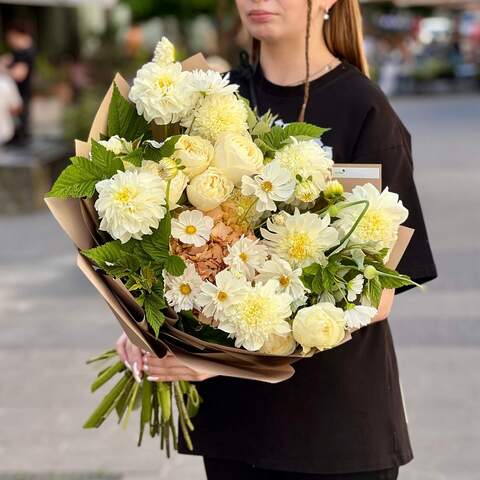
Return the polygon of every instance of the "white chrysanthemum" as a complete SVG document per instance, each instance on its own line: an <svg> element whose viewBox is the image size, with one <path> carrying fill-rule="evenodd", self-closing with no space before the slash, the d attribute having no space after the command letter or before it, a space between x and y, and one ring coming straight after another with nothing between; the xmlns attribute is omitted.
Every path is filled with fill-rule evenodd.
<svg viewBox="0 0 480 480"><path fill-rule="evenodd" d="M287 320L292 313L290 307L291 299L289 295L277 291L278 286L276 280L271 280L264 284L260 283L248 289L239 302L228 308L218 328L228 333L235 339L235 347L243 347L250 351L256 351L262 348L270 335L286 335L292 330Z"/></svg>
<svg viewBox="0 0 480 480"><path fill-rule="evenodd" d="M181 121L184 117L193 107L194 99L188 87L188 72L182 71L181 63L173 63L165 66L161 66L154 62L149 62L141 67L138 71L129 94L129 99L135 103L138 114L143 116L148 122L153 121L159 125L164 125Z"/></svg>
<svg viewBox="0 0 480 480"><path fill-rule="evenodd" d="M241 190L243 195L253 195L257 197L256 208L257 212L270 211L276 211L277 209L275 202L285 202L290 198L295 188L295 181L287 170L281 167L277 161L273 161L265 166L262 173L253 177L254 178L244 175L242 178L242 188Z"/></svg>
<svg viewBox="0 0 480 480"><path fill-rule="evenodd" d="M153 229L158 228L160 221L166 213L165 204L165 182L155 175L148 172L141 172L134 170L125 172L119 171L112 178L100 181L95 185L99 196L94 205L101 219L99 229L107 231L114 239L119 239L121 243L125 243L132 238L141 239L143 235L151 234Z"/></svg>
<svg viewBox="0 0 480 480"><path fill-rule="evenodd" d="M181 276L174 276L164 271L164 276L165 298L168 304L177 312L184 310L190 310L197 307L196 299L201 290L202 280L196 271L193 263L188 262L187 267Z"/></svg>
<svg viewBox="0 0 480 480"><path fill-rule="evenodd" d="M235 93L238 89L238 85L229 83L229 75L222 76L220 73L213 70L192 70L190 74L189 88L195 93L205 96L215 94L226 95Z"/></svg>
<svg viewBox="0 0 480 480"><path fill-rule="evenodd" d="M299 141L292 137L292 143L288 144L280 150L276 152L274 159L279 161L281 166L289 170L293 178L297 179L306 180L310 178L317 189L321 191L324 189L326 182L331 176L331 170L333 165L333 161L328 150L324 148L314 140Z"/></svg>
<svg viewBox="0 0 480 480"><path fill-rule="evenodd" d="M265 282L271 279L277 280L279 285L279 291L289 294L295 307L305 304L307 298L305 293L308 292L300 278L302 274L302 269L298 268L294 270L288 262L275 255L273 255L271 259L265 262L262 266L258 268L259 273L255 279L256 281Z"/></svg>
<svg viewBox="0 0 480 480"><path fill-rule="evenodd" d="M363 277L360 273L354 277L354 278L347 282L347 300L350 302L354 302L358 295L362 293L364 281Z"/></svg>
<svg viewBox="0 0 480 480"><path fill-rule="evenodd" d="M379 250L383 248L391 249L397 240L399 226L408 218L408 210L404 207L402 202L397 194L389 191L387 186L381 193L371 184L369 183L365 185L354 187L351 193L345 193L346 202L354 202L362 200L369 200L369 205L368 210L353 233L350 238L352 243L373 243ZM349 231L357 219L364 207L364 203L350 207L343 208L338 214L338 219L334 225L337 228L344 234Z"/></svg>
<svg viewBox="0 0 480 480"><path fill-rule="evenodd" d="M117 135L115 135L106 140L99 140L98 143L103 146L109 151L113 152L117 155L121 155L130 153L133 149L132 142L128 141L125 139Z"/></svg>
<svg viewBox="0 0 480 480"><path fill-rule="evenodd" d="M348 328L352 329L356 329L368 325L377 313L377 309L373 307L369 306L359 305L353 305L344 312L346 323Z"/></svg>
<svg viewBox="0 0 480 480"><path fill-rule="evenodd" d="M295 199L301 202L307 203L314 202L319 196L321 192L320 188L310 179L307 179L297 183L294 191Z"/></svg>
<svg viewBox="0 0 480 480"><path fill-rule="evenodd" d="M247 121L248 113L242 101L233 94L224 95L222 94L212 94L199 101L191 117L184 121L182 125L191 129L191 134L201 136L214 144L222 133L246 133L248 129Z"/></svg>
<svg viewBox="0 0 480 480"><path fill-rule="evenodd" d="M261 232L271 252L276 254L290 263L293 267L305 267L314 263L325 264L326 260L324 252L334 245L338 242L338 233L334 228L330 226L330 218L327 214L322 218L315 214L308 212L301 214L297 208L293 214L286 217L284 225L278 225L267 219L267 229L262 228Z"/></svg>
<svg viewBox="0 0 480 480"><path fill-rule="evenodd" d="M203 214L200 210L185 210L177 218L172 220L171 236L186 244L192 244L196 247L200 247L206 244L210 237L214 222L212 218Z"/></svg>
<svg viewBox="0 0 480 480"><path fill-rule="evenodd" d="M243 236L232 245L228 247L229 254L224 259L224 263L230 266L232 270L242 273L249 281L253 278L261 265L263 265L267 258L268 252L266 245L259 244L259 239L254 240Z"/></svg>
<svg viewBox="0 0 480 480"><path fill-rule="evenodd" d="M243 276L239 277L235 275L230 271L226 269L217 274L215 278L215 284L208 281L204 281L201 288L201 292L197 299L197 303L203 314L207 317L217 320L223 320L226 310L235 303L240 301L247 291L250 285L248 284Z"/></svg>
<svg viewBox="0 0 480 480"><path fill-rule="evenodd" d="M153 59L152 61L161 66L165 66L171 64L175 61L175 48L173 44L166 37L162 37L162 38L157 44L154 51Z"/></svg>

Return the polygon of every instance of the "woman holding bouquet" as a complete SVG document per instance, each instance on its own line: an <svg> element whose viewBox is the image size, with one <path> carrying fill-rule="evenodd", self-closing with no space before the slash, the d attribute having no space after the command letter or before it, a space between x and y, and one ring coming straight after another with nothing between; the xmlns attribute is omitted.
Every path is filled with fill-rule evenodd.
<svg viewBox="0 0 480 480"><path fill-rule="evenodd" d="M397 479L399 466L413 459L400 388L395 352L387 318L395 295L409 287L394 290L385 290L374 323L354 333L350 342L295 364L296 374L289 380L275 385L226 377L208 378L184 366L173 355L160 359L143 353L122 335L117 343L118 354L131 365L137 380L144 374L160 381L185 380L200 381L199 390L205 401L195 421L195 430L192 434L195 455L203 455L208 479ZM240 85L240 93L251 101L262 114L269 109L285 123L299 120L330 128L323 138L332 148L337 163L382 163L382 185L397 193L410 213L405 225L415 229L415 234L398 268L419 284L437 277L413 177L410 136L382 93L368 78L368 66L363 52L361 22L358 0L236 0L242 23L254 39L253 66L246 62L241 68L231 73L231 81ZM182 453L190 453L182 441L179 448Z"/></svg>

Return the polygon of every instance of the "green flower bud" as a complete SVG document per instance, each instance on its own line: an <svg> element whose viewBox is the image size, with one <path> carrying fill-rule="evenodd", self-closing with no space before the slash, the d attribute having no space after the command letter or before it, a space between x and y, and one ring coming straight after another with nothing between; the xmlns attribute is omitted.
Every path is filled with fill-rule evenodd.
<svg viewBox="0 0 480 480"><path fill-rule="evenodd" d="M344 189L341 183L337 180L332 180L328 182L327 183L323 192L324 196L325 199L329 200L333 200L342 196L344 192Z"/></svg>
<svg viewBox="0 0 480 480"><path fill-rule="evenodd" d="M364 276L367 280L372 280L373 278L377 277L379 273L375 267L371 265L367 265L364 270L363 272Z"/></svg>

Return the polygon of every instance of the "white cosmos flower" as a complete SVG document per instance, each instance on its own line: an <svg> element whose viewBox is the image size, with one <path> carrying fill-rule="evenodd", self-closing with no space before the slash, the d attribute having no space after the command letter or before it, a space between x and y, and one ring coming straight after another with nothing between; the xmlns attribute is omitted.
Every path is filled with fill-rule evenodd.
<svg viewBox="0 0 480 480"><path fill-rule="evenodd" d="M259 243L259 239L254 240L243 236L232 245L228 247L229 254L224 259L224 263L230 266L232 270L241 273L249 280L253 278L261 265L263 265L267 258L268 254L268 250L266 246Z"/></svg>
<svg viewBox="0 0 480 480"><path fill-rule="evenodd" d="M200 247L206 244L210 237L210 235L214 222L212 218L203 214L200 210L186 210L179 214L178 218L172 219L172 223L171 236L186 244L192 244L196 247Z"/></svg>
<svg viewBox="0 0 480 480"><path fill-rule="evenodd" d="M162 66L154 62L149 62L139 69L129 93L129 99L135 103L138 114L143 115L147 122L153 122L159 125L164 125L181 121L187 113L192 109L195 99L188 87L189 73L182 71L182 66L178 62Z"/></svg>
<svg viewBox="0 0 480 480"><path fill-rule="evenodd" d="M218 328L230 334L235 340L235 347L243 347L250 351L256 351L262 348L270 335L286 335L292 330L287 320L292 313L290 308L291 298L288 294L277 292L278 286L276 280L270 280L265 284L260 283L252 287L249 287L240 300L227 309L225 314L220 322Z"/></svg>
<svg viewBox="0 0 480 480"><path fill-rule="evenodd" d="M258 212L269 211L276 211L277 209L275 202L285 202L290 198L295 188L295 182L288 170L281 167L278 161L273 161L265 166L262 173L254 176L253 178L246 175L242 176L242 186L241 190L242 194L247 196L252 195L257 196L256 209Z"/></svg>
<svg viewBox="0 0 480 480"><path fill-rule="evenodd" d="M299 141L292 137L292 143L286 145L280 150L276 152L274 159L279 161L281 166L290 171L292 177L296 179L300 177L302 181L310 178L316 188L321 191L324 189L326 182L331 176L331 171L333 164L330 152L319 144L314 140Z"/></svg>
<svg viewBox="0 0 480 480"><path fill-rule="evenodd" d="M348 328L353 329L360 328L369 324L374 317L377 313L377 309L373 307L369 306L359 305L355 305L346 310L344 314L346 322Z"/></svg>
<svg viewBox="0 0 480 480"><path fill-rule="evenodd" d="M217 320L223 320L226 310L232 305L242 299L250 285L246 281L243 276L239 278L226 269L217 274L215 278L215 284L208 281L204 281L201 287L201 292L197 299L197 305L202 308L202 313L207 317Z"/></svg>
<svg viewBox="0 0 480 480"><path fill-rule="evenodd" d="M330 218L328 214L322 218L315 214L308 212L302 213L302 215L296 207L294 214L286 216L285 223L281 226L267 219L267 229L262 228L261 233L264 238L271 252L276 254L287 261L294 267L305 267L314 263L325 264L326 260L324 252L334 245L338 242L338 232L334 228L330 226Z"/></svg>
<svg viewBox="0 0 480 480"><path fill-rule="evenodd" d="M166 198L165 183L162 179L152 173L133 170L123 172L119 170L112 178L98 182L95 187L99 195L94 205L101 220L99 229L106 231L115 239L119 239L123 244L132 238L140 240L143 235L151 234L153 229L158 228L160 220L164 217L166 212L165 203Z"/></svg>
<svg viewBox="0 0 480 480"><path fill-rule="evenodd" d="M353 233L350 238L352 243L373 243L378 250L385 248L391 249L397 240L399 226L408 218L408 210L404 207L402 202L397 194L389 191L387 186L381 193L370 183L365 185L354 187L351 193L345 193L345 198L347 202L354 202L362 200L369 200L369 205L368 210ZM343 208L338 214L338 219L334 225L344 234L348 232L357 219L364 207L364 203L350 207Z"/></svg>
<svg viewBox="0 0 480 480"><path fill-rule="evenodd" d="M226 95L234 93L238 91L238 85L229 83L229 75L222 76L221 74L213 70L194 70L190 72L189 88L195 93L205 96L215 94Z"/></svg>
<svg viewBox="0 0 480 480"><path fill-rule="evenodd" d="M197 306L196 299L201 290L202 280L196 271L193 263L188 262L187 267L181 276L174 276L164 271L165 298L170 306L177 312L184 310L191 310Z"/></svg>
<svg viewBox="0 0 480 480"><path fill-rule="evenodd" d="M302 274L302 269L300 268L293 270L290 264L276 255L273 255L271 259L265 262L262 266L258 268L259 273L255 279L256 281L265 282L271 279L277 280L279 285L279 291L289 294L295 307L305 304L307 298L305 293L308 292L300 278Z"/></svg>
<svg viewBox="0 0 480 480"><path fill-rule="evenodd" d="M353 302L362 291L363 289L364 280L362 275L358 273L354 278L347 282L347 299L349 302Z"/></svg>
<svg viewBox="0 0 480 480"><path fill-rule="evenodd" d="M155 48L153 58L153 62L157 63L158 65L163 66L168 65L173 63L175 59L175 48L173 44L166 37L162 37L162 38L157 44Z"/></svg>

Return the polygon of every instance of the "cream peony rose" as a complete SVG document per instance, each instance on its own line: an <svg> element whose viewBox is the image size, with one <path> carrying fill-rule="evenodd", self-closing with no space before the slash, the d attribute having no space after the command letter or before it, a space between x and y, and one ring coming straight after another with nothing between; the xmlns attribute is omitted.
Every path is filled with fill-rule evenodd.
<svg viewBox="0 0 480 480"><path fill-rule="evenodd" d="M200 210L207 211L214 209L226 200L230 195L234 188L234 184L217 169L213 167L210 167L201 174L193 178L187 188L187 197L191 204Z"/></svg>
<svg viewBox="0 0 480 480"><path fill-rule="evenodd" d="M261 151L253 141L250 136L234 133L226 133L221 135L215 144L213 161L212 165L216 167L238 186L241 185L242 176L245 175L249 176L261 173L263 166L263 155Z"/></svg>
<svg viewBox="0 0 480 480"><path fill-rule="evenodd" d="M297 345L293 336L290 332L289 334L283 336L274 334L270 335L267 339L263 346L260 350L260 352L269 354L285 356L292 354L295 350Z"/></svg>
<svg viewBox="0 0 480 480"><path fill-rule="evenodd" d="M293 321L293 335L295 339L303 348L303 353L306 354L313 348L320 350L328 349L337 345L344 339L345 333L346 323L343 310L328 302L322 302L315 305L299 310Z"/></svg>
<svg viewBox="0 0 480 480"><path fill-rule="evenodd" d="M183 171L190 179L200 174L209 167L213 159L214 150L212 145L209 141L197 136L182 135L177 142L175 146L175 152L172 157L176 159L185 167Z"/></svg>

